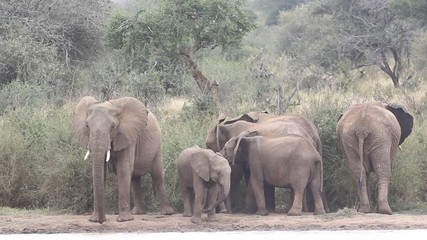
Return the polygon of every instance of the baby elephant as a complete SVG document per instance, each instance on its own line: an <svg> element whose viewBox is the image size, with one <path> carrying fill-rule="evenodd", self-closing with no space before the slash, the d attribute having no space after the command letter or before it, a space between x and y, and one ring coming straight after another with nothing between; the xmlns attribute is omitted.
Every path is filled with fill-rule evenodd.
<svg viewBox="0 0 427 240"><path fill-rule="evenodd" d="M211 221L215 220L215 208L222 202L223 202L229 193L230 187L230 179L231 169L227 160L219 154L207 149L202 149L196 145L182 151L178 157L177 162L181 191L183 195L184 205L184 216L192 216L191 222L200 224L202 211L207 212L208 216L206 221ZM218 188L221 191L218 193Z"/></svg>

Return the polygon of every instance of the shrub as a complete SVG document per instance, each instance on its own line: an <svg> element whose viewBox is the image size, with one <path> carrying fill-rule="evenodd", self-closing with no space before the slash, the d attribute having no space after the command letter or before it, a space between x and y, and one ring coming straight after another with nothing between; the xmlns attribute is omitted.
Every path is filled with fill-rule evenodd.
<svg viewBox="0 0 427 240"><path fill-rule="evenodd" d="M161 115L161 123L163 143L163 162L165 174L165 179L166 187L169 193L170 200L172 205L175 210L179 211L183 211L183 205L181 193L179 186L178 174L176 164L176 160L179 154L186 148L196 145L202 148L205 148L205 141L207 132L213 121L208 113L201 111L197 112L198 107L196 106L188 106L178 115L171 116Z"/></svg>

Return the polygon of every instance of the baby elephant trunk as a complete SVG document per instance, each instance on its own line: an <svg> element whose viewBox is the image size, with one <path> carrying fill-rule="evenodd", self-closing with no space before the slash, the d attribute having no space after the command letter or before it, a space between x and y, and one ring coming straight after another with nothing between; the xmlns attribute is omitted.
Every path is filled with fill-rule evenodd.
<svg viewBox="0 0 427 240"><path fill-rule="evenodd" d="M228 195L230 190L230 185L228 184L224 184L226 185L218 185L220 188L220 193L218 198L214 204L209 206L207 210L206 208L206 212L212 211L214 209L225 200Z"/></svg>

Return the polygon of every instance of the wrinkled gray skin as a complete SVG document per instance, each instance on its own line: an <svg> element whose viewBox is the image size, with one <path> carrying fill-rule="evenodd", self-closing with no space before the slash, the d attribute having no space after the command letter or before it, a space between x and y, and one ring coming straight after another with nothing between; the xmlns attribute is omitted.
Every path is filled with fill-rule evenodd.
<svg viewBox="0 0 427 240"><path fill-rule="evenodd" d="M399 145L410 135L413 125L413 117L408 113L404 107L398 104L386 104L379 102L372 102L370 103L356 104L351 106L343 113L338 122L336 128L339 144L348 161L349 167L358 186L358 193L360 204L358 211L366 213L371 212L371 207L369 199L368 188L369 178L370 172L375 172L378 178L378 213L389 214L393 214L388 203L388 189L394 160L398 150Z"/></svg>
<svg viewBox="0 0 427 240"><path fill-rule="evenodd" d="M288 214L294 216L301 215L303 203L303 195L307 185L309 186L313 194L315 207L314 214L321 214L325 213L321 196L323 184L323 177L322 160L320 155L311 142L305 138L298 135L289 134L284 137L272 137L258 136L256 131L250 132L242 132L239 136L231 138L225 145L220 153L231 163L245 162L249 166L250 172L249 182L255 196L257 207L257 215L269 215L265 205L264 190L264 181L275 187L287 188L291 188L293 192L293 202Z"/></svg>
<svg viewBox="0 0 427 240"><path fill-rule="evenodd" d="M217 124L213 128L208 131L206 142L206 146L214 151L219 151L229 139L245 131L257 131L260 136L279 137L289 134L294 134L302 136L306 138L311 142L321 156L322 154L322 148L319 135L316 126L303 116L296 114L276 115L260 112L251 112L241 115L230 120L225 121L225 115L220 115ZM231 166L232 170L231 183L231 192L229 197L226 201L227 211L231 213L231 201L235 202L237 190L240 181L244 172L244 165L237 163ZM266 200L268 209L273 210L275 206L274 188L267 184L265 187ZM248 189L248 194L246 198L246 207L245 212L254 212L254 204L250 189ZM325 209L329 211L324 192L322 194ZM304 211L308 211L305 202L304 197Z"/></svg>
<svg viewBox="0 0 427 240"><path fill-rule="evenodd" d="M162 214L172 214L174 210L170 207L164 184L161 150L161 133L159 125L154 115L138 100L134 98L126 97L104 102L98 102L94 97L86 96L76 106L73 122L74 131L81 146L90 152L89 156L92 162L94 204L94 210L89 220L93 222L105 223L105 198L104 194L107 163L105 158L110 150L111 155L108 165L108 170L117 174L119 195L118 200L119 215L117 219L118 222L133 220L130 208L130 189L132 184L135 205L132 211L133 214L145 214L145 206L140 177L150 172L155 192L159 200Z"/></svg>
<svg viewBox="0 0 427 240"><path fill-rule="evenodd" d="M207 221L211 221L215 220L215 208L228 196L230 189L230 179L231 169L228 162L225 158L209 149L202 149L197 146L193 146L182 151L178 157L177 162L180 184L180 188L183 195L184 205L184 211L183 216L188 217L192 216L191 222L200 224L202 211L203 210L208 213Z"/></svg>

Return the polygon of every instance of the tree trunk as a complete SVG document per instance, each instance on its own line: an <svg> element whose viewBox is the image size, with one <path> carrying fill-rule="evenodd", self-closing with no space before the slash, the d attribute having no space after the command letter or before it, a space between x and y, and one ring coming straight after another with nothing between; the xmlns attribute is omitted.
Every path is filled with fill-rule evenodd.
<svg viewBox="0 0 427 240"><path fill-rule="evenodd" d="M401 65L400 60L395 50L394 49L390 49L393 55L393 56L395 63L395 64L392 71L389 64L388 63L385 53L383 53L381 54L382 58L382 64L380 67L380 69L386 73L392 79L394 86L394 87L398 88L400 87L399 78L399 74L401 70Z"/></svg>
<svg viewBox="0 0 427 240"><path fill-rule="evenodd" d="M212 94L217 100L218 90L218 84L215 82L210 82L208 78L199 70L197 64L193 61L191 57L188 53L180 52L179 55L180 59L182 59L185 63L190 71L191 74L195 80L197 84L199 89L204 93L208 93Z"/></svg>

